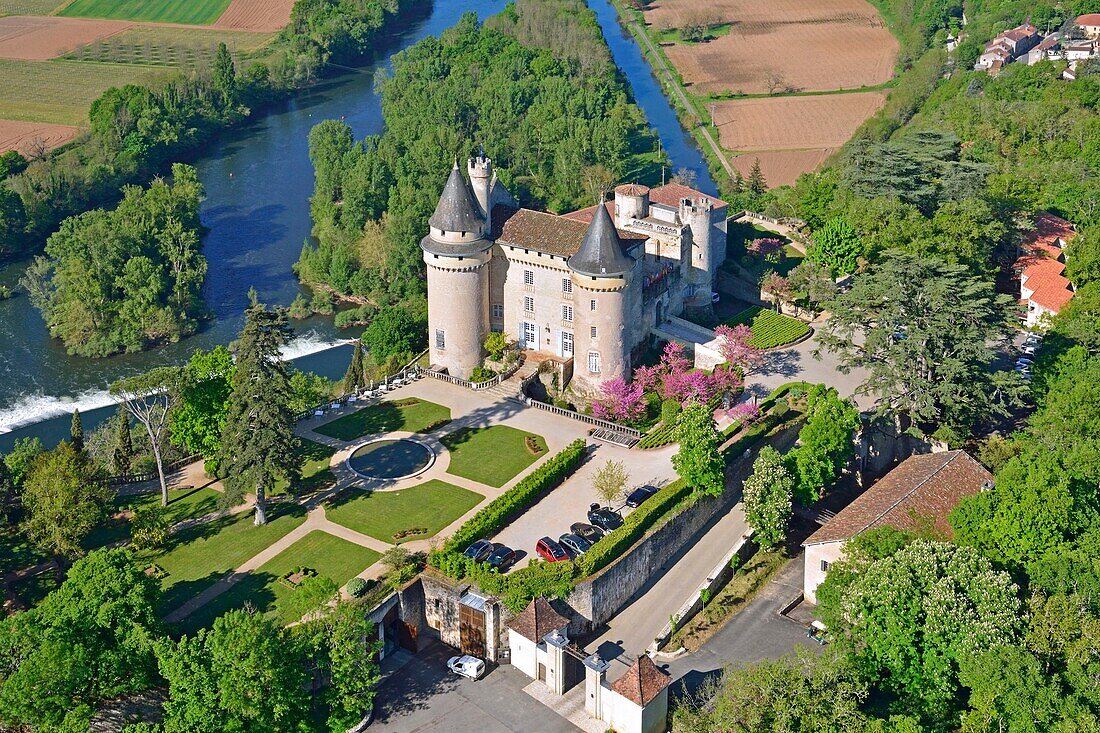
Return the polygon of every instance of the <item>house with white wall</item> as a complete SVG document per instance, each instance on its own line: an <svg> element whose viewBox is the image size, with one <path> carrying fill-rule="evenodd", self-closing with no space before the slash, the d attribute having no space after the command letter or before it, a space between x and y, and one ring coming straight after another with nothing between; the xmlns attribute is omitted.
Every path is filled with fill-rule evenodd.
<svg viewBox="0 0 1100 733"><path fill-rule="evenodd" d="M831 565L843 558L846 542L876 527L887 526L902 530L929 532L947 538L953 536L948 516L961 499L993 486L993 475L965 451L957 450L910 456L848 505L805 541L804 599L816 605L816 590L825 579Z"/></svg>
<svg viewBox="0 0 1100 733"><path fill-rule="evenodd" d="M974 66L975 70L985 70L992 74L996 73L1005 65L1025 56L1031 49L1040 44L1042 39L1036 27L1028 22L999 34L986 45Z"/></svg>
<svg viewBox="0 0 1100 733"><path fill-rule="evenodd" d="M1100 39L1100 13L1091 13L1078 16L1075 20L1075 24L1080 27L1086 36L1093 39Z"/></svg>
<svg viewBox="0 0 1100 733"><path fill-rule="evenodd" d="M1014 267L1020 281L1020 305L1025 308L1025 324L1030 328L1043 328L1074 296L1074 285L1064 276L1065 264L1065 247L1075 235L1074 226L1069 222L1046 211L1036 215L1035 225L1020 244L1020 255Z"/></svg>

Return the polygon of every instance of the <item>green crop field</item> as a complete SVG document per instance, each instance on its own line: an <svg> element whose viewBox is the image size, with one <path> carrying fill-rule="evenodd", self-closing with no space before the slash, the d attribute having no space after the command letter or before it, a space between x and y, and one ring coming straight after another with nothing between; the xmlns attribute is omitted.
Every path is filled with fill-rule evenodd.
<svg viewBox="0 0 1100 733"><path fill-rule="evenodd" d="M203 25L213 23L224 11L231 0L75 0L59 14L69 17L86 17L151 22L162 22Z"/></svg>
<svg viewBox="0 0 1100 733"><path fill-rule="evenodd" d="M750 325L753 335L749 344L762 349L774 348L794 342L806 335L810 329L806 323L755 305L738 314L726 323L731 326L742 324Z"/></svg>
<svg viewBox="0 0 1100 733"><path fill-rule="evenodd" d="M261 48L269 42L276 34L166 27L136 27L122 33L76 49L63 57L70 60L81 61L187 67L204 67L209 65L215 54L219 43L224 42L232 54L239 56L249 54Z"/></svg>
<svg viewBox="0 0 1100 733"><path fill-rule="evenodd" d="M0 16L21 15L48 15L63 4L64 0L0 0Z"/></svg>
<svg viewBox="0 0 1100 733"><path fill-rule="evenodd" d="M110 87L121 86L128 83L147 84L166 75L165 69L138 65L90 63L62 60L34 61L0 60L0 119L40 122L82 126L88 124L88 111L92 102Z"/></svg>

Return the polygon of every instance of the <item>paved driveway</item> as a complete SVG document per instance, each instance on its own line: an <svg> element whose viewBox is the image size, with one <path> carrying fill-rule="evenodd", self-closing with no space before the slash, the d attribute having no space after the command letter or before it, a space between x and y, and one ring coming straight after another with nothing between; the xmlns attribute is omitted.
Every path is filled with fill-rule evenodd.
<svg viewBox="0 0 1100 733"><path fill-rule="evenodd" d="M492 539L507 545L523 555L517 562L513 569L524 567L535 555L535 543L545 535L555 539L569 531L570 525L576 522L585 522L589 505L599 500L592 486L592 475L609 460L623 461L631 478L628 485L631 489L644 484L663 486L677 477L670 460L678 447L672 446L653 451L629 450L609 444L597 443L589 447L593 451L580 469L539 502L530 508ZM623 508L622 512L625 517L631 510Z"/></svg>
<svg viewBox="0 0 1100 733"><path fill-rule="evenodd" d="M790 654L799 646L820 651L820 646L806 636L805 630L795 622L778 615L779 610L802 590L804 556L800 555L792 560L764 587L747 607L735 616L696 652L664 663L659 656L655 661L673 677L672 694L679 695L695 692L706 679L718 677L726 666L750 663L766 659L776 659Z"/></svg>
<svg viewBox="0 0 1100 733"><path fill-rule="evenodd" d="M523 691L530 679L509 665L498 667L476 682L452 674L446 667L447 658L457 653L439 642L433 642L385 681L378 690L374 722L367 729L372 732L411 733L575 733L580 730Z"/></svg>
<svg viewBox="0 0 1100 733"><path fill-rule="evenodd" d="M763 366L747 377L746 393L757 395L761 399L777 387L790 381L804 381L812 383L822 383L835 388L842 397L853 396L856 388L867 378L866 370L856 369L847 374L841 373L836 355L823 350L820 359L816 359L812 353L818 346L816 335L790 348L766 353ZM874 405L871 397L861 395L856 398L857 405L862 409L867 409Z"/></svg>

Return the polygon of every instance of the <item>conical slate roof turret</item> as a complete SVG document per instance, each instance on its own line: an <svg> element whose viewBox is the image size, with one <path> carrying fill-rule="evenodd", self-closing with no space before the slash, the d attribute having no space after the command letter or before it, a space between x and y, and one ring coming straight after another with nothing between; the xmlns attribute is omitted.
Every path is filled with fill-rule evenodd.
<svg viewBox="0 0 1100 733"><path fill-rule="evenodd" d="M448 232L481 232L485 224L480 208L465 178L460 171L456 163L450 174L435 210L429 221L430 227Z"/></svg>
<svg viewBox="0 0 1100 733"><path fill-rule="evenodd" d="M634 260L624 253L622 243L606 206L601 201L596 209L591 223L577 252L568 259L567 264L574 271L582 275L614 277L630 272L634 265Z"/></svg>

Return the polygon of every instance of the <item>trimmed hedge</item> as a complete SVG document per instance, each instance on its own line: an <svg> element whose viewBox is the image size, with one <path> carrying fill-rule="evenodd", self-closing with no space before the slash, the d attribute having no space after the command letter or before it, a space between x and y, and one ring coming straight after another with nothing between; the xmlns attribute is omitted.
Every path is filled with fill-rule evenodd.
<svg viewBox="0 0 1100 733"><path fill-rule="evenodd" d="M579 558L576 564L584 576L590 575L608 565L620 556L662 518L669 516L680 505L691 499L693 488L682 479L671 483L664 487L625 518L623 526L614 530L599 540Z"/></svg>
<svg viewBox="0 0 1100 733"><path fill-rule="evenodd" d="M484 507L459 528L444 544L443 552L461 552L474 541L495 534L525 511L546 493L556 487L580 465L585 455L586 445L584 439L577 439L511 488Z"/></svg>
<svg viewBox="0 0 1100 733"><path fill-rule="evenodd" d="M734 326L742 324L749 325L753 334L749 341L751 345L761 349L775 348L795 342L810 332L809 324L760 306L752 306L727 321L727 325Z"/></svg>

